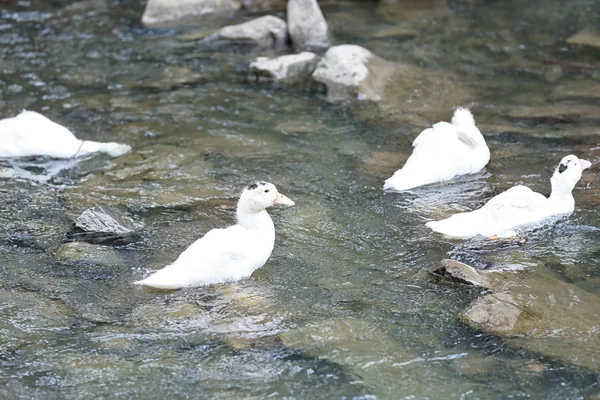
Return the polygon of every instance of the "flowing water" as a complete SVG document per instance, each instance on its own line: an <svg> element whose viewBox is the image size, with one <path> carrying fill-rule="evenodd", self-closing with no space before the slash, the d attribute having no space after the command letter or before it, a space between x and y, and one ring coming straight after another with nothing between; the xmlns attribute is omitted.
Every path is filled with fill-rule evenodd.
<svg viewBox="0 0 600 400"><path fill-rule="evenodd" d="M586 172L575 190L576 213L528 236L525 244L450 241L429 232L424 222L480 206L495 194L519 182L548 194L550 174L561 157L572 152L593 162L600 162L600 69L598 48L569 46L565 40L576 32L600 26L600 12L594 0L511 1L323 2L336 43L356 43L389 60L413 65L433 74L452 73L448 108L435 109L433 86L411 87L416 99L396 103L385 113L372 104L334 105L306 85L286 86L249 83L245 73L252 58L278 52L236 44L190 40L190 29L146 29L139 23L144 4L138 1L85 0L80 2L31 0L0 2L0 117L35 109L69 128L81 138L129 143L134 152L116 159L99 156L77 162L42 159L0 161L3 173L15 176L0 180L0 397L4 399L187 399L290 398L483 399L516 398L578 399L597 398L599 368L588 369L513 346L461 324L456 315L478 295L478 289L434 280L426 270L441 259L451 257L481 268L514 267L551 271L560 279L599 296L600 225L596 166ZM278 233L273 256L250 279L234 284L164 293L142 291L130 284L175 259L182 250L207 230L233 223L236 197L243 186L255 180L269 180L298 204L294 208L270 210ZM453 89L469 92L470 104L493 155L486 171L448 185L436 185L406 193L383 193L382 184L410 153L412 139L428 124L451 117ZM124 209L139 233L138 241L122 246L64 243L73 218L97 203ZM405 31L388 33L398 25Z"/></svg>

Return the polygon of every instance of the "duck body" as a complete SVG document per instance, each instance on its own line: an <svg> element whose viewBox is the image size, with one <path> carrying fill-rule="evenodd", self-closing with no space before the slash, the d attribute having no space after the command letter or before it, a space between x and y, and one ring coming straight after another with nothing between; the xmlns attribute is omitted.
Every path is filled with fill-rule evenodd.
<svg viewBox="0 0 600 400"><path fill-rule="evenodd" d="M24 111L15 117L0 120L0 157L16 157L47 156L57 158L69 158L83 156L91 153L102 152L114 157L127 153L131 150L130 146L117 143L104 143L78 139L68 129L33 111Z"/></svg>
<svg viewBox="0 0 600 400"><path fill-rule="evenodd" d="M479 172L489 161L490 153L484 138L476 126L472 114L468 109L458 108L455 112L451 123L440 122L421 132L413 142L413 151L403 167L395 172L393 176L385 181L384 188L400 191L407 190L420 186L438 182L448 181L458 176Z"/></svg>
<svg viewBox="0 0 600 400"><path fill-rule="evenodd" d="M450 237L465 239L480 235L486 237L510 237L516 234L515 229L539 224L550 217L573 213L575 202L571 192L581 175L582 171L592 165L588 161L579 159L575 156L569 155L562 159L551 180L552 186L552 192L549 198L522 185L513 187L489 200L483 207L474 211L456 214L444 220L428 222L426 225L433 230Z"/></svg>
<svg viewBox="0 0 600 400"><path fill-rule="evenodd" d="M223 229L213 229L191 245L178 257L176 261L143 280L134 283L157 289L177 289L185 287L195 287L240 280L247 278L257 269L263 266L270 256L274 246L275 236L274 226L266 208L274 204L293 206L294 202L278 192L274 185L263 181L249 186L241 195L237 210L237 224Z"/></svg>

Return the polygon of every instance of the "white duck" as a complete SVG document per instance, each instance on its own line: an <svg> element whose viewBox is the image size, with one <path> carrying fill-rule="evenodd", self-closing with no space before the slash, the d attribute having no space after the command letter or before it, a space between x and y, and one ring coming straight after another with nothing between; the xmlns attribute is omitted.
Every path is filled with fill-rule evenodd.
<svg viewBox="0 0 600 400"><path fill-rule="evenodd" d="M486 237L511 237L516 235L515 229L537 223L549 217L566 214L573 212L575 203L571 192L582 175L582 171L592 165L589 161L580 159L573 155L568 155L561 160L551 179L552 192L549 198L524 186L515 186L489 200L483 207L474 211L456 214L444 220L427 222L427 226L435 231L451 237L464 239L479 235Z"/></svg>
<svg viewBox="0 0 600 400"><path fill-rule="evenodd" d="M82 156L90 153L101 152L117 157L130 151L130 146L117 143L103 143L78 139L66 128L56 123L36 112L25 110L15 117L0 120L0 157L50 156L56 158L69 158Z"/></svg>
<svg viewBox="0 0 600 400"><path fill-rule="evenodd" d="M275 233L274 225L266 209L276 204L292 206L296 203L277 191L276 187L271 183L257 182L244 189L237 204L237 224L224 229L213 229L191 245L172 263L145 279L133 283L159 289L174 289L203 286L248 278L257 269L263 266L269 257L274 247Z"/></svg>
<svg viewBox="0 0 600 400"><path fill-rule="evenodd" d="M413 142L414 150L403 167L395 172L393 176L385 181L384 189L391 189L401 191L432 183L446 181L460 175L473 174L483 169L490 159L490 153L483 136L475 125L474 119L470 111L464 108L457 108L454 113L451 124L446 122L440 122L421 132Z"/></svg>

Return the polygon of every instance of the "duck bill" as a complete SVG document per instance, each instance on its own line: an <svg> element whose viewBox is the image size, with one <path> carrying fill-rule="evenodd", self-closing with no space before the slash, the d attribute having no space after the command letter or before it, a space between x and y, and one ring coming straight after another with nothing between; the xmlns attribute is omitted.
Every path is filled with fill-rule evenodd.
<svg viewBox="0 0 600 400"><path fill-rule="evenodd" d="M274 204L277 204L286 206L290 207L295 205L295 202L290 199L286 196L280 193L278 193L276 199L274 200Z"/></svg>
<svg viewBox="0 0 600 400"><path fill-rule="evenodd" d="M591 167L592 163L588 161L583 159L579 159L582 171L590 167Z"/></svg>

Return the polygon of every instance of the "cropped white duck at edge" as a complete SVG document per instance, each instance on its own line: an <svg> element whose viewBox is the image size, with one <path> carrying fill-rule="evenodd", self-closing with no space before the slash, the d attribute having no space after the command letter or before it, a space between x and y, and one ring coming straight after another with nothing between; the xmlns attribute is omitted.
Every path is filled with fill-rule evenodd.
<svg viewBox="0 0 600 400"><path fill-rule="evenodd" d="M164 290L203 286L240 280L248 277L257 269L263 266L270 256L274 246L275 234L274 225L266 209L274 205L295 206L295 202L278 192L273 184L265 182L257 182L244 189L237 204L237 224L223 229L213 229L191 245L172 263L145 279L135 282L135 284Z"/></svg>
<svg viewBox="0 0 600 400"><path fill-rule="evenodd" d="M486 237L511 237L516 235L515 229L542 222L549 217L573 213L575 201L572 195L572 191L582 175L582 171L591 166L590 162L579 158L573 155L568 155L562 159L551 177L552 192L549 198L524 186L515 186L489 200L483 207L474 211L456 214L444 220L427 222L427 226L435 231L451 237L465 239L480 235Z"/></svg>
<svg viewBox="0 0 600 400"><path fill-rule="evenodd" d="M70 158L83 156L91 153L102 152L114 157L122 155L130 151L130 146L117 143L104 143L78 139L66 128L56 123L36 112L25 110L15 117L0 120L0 157L16 157L47 156L55 158Z"/></svg>
<svg viewBox="0 0 600 400"><path fill-rule="evenodd" d="M447 181L461 175L477 173L489 162L490 152L483 136L475 125L474 119L470 111L464 108L456 109L452 118L452 123L440 122L421 132L413 142L414 150L403 167L395 172L392 177L385 181L384 188L399 191L409 190L416 187L433 183Z"/></svg>

